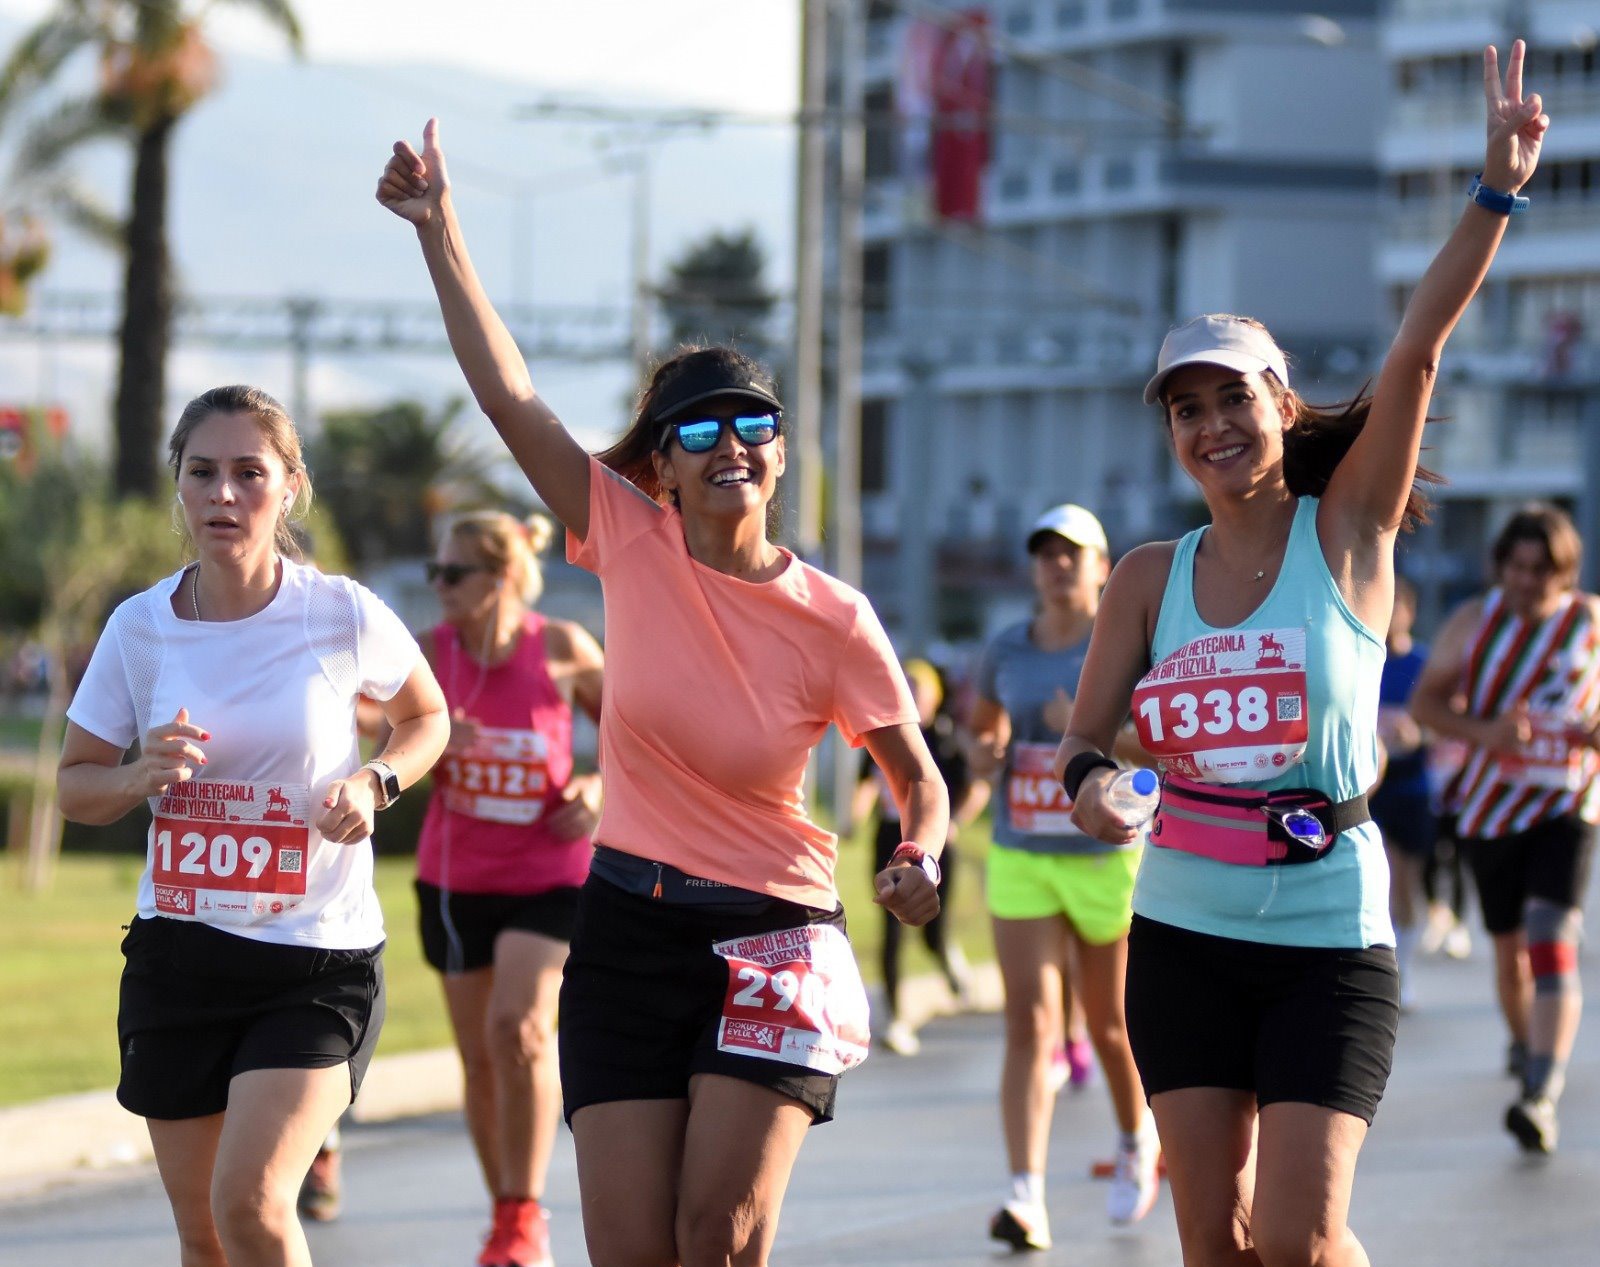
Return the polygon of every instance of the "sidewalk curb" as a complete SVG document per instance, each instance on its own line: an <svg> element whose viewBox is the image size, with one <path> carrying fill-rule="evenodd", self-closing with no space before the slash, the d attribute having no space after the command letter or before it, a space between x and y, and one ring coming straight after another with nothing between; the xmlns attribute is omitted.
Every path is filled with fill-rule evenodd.
<svg viewBox="0 0 1600 1267"><path fill-rule="evenodd" d="M152 1152L144 1120L122 1108L112 1091L96 1091L51 1098L0 1110L0 1200L22 1197L99 1172L123 1169L151 1161ZM455 1048L438 1048L377 1057L373 1060L351 1116L360 1124L460 1110L464 1080ZM901 984L903 1017L916 1027L951 1010L951 997L941 977L930 974L907 979ZM998 971L991 962L972 966L971 1010L997 1010L1001 996Z"/></svg>

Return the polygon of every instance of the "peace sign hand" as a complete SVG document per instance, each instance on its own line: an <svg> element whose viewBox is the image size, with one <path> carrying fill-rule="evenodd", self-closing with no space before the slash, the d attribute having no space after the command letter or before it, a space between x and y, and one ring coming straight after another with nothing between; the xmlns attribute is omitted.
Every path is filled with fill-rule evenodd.
<svg viewBox="0 0 1600 1267"><path fill-rule="evenodd" d="M438 142L439 127L437 118L429 118L423 130L423 147L420 155L407 141L396 141L392 155L385 167L377 187L377 200L396 215L420 229L440 217L449 192L449 182L442 152Z"/></svg>
<svg viewBox="0 0 1600 1267"><path fill-rule="evenodd" d="M1483 58L1488 137L1482 180L1487 187L1500 192L1515 193L1531 178L1536 167L1543 139L1550 120L1542 111L1542 101L1538 94L1522 95L1525 42L1518 40L1513 43L1503 87L1499 70L1497 49L1492 45L1485 48Z"/></svg>

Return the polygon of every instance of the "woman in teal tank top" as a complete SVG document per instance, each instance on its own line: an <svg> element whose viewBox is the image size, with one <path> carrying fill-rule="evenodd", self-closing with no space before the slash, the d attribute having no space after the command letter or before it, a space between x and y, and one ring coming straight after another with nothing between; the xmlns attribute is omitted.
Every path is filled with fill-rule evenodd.
<svg viewBox="0 0 1600 1267"><path fill-rule="evenodd" d="M1160 760L1165 783L1134 897L1125 1006L1134 1053L1162 1140L1186 1264L1314 1262L1321 1267L1364 1267L1370 1261L1346 1222L1356 1159L1389 1074L1398 1014L1398 982L1387 910L1388 868L1363 795L1377 777L1376 725L1383 642L1393 600L1395 535L1426 508L1415 487L1422 431L1443 345L1480 284L1498 247L1515 194L1532 175L1547 122L1537 96L1522 97L1523 44L1515 43L1503 86L1494 49L1485 49L1488 138L1480 190L1414 292L1372 394L1331 413L1309 406L1291 390L1285 356L1260 323L1220 313L1198 318L1169 333L1144 399L1161 406L1177 459L1203 495L1211 522L1179 541L1142 546L1119 563L1104 593L1071 723L1056 760L1079 826L1109 844L1133 841L1139 827L1118 817L1106 799L1116 768L1105 755L1130 712L1144 747Z"/></svg>

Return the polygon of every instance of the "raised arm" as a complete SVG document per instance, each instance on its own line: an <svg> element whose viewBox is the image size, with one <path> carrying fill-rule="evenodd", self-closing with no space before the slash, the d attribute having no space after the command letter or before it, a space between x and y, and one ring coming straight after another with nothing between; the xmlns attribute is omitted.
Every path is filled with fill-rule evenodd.
<svg viewBox="0 0 1600 1267"><path fill-rule="evenodd" d="M1333 519L1318 519L1325 542L1355 552L1378 541L1391 539L1399 529L1416 472L1423 429L1445 342L1484 279L1506 228L1507 216L1469 202L1457 226L1420 281L1404 313L1400 327L1379 374L1369 420L1333 476L1323 500ZM1524 98L1522 80L1525 46L1520 39L1513 44L1503 86L1495 47L1486 48L1482 57L1488 136L1481 180L1488 189L1514 195L1533 175L1548 122L1536 93ZM1328 528L1343 529L1343 540L1329 543ZM1371 567L1355 566L1356 576L1371 575Z"/></svg>
<svg viewBox="0 0 1600 1267"><path fill-rule="evenodd" d="M487 297L470 260L450 192L436 118L425 125L421 155L406 141L398 141L377 186L377 201L415 227L437 295L450 343L474 397L547 507L580 540L588 536L589 457L535 391L519 348Z"/></svg>

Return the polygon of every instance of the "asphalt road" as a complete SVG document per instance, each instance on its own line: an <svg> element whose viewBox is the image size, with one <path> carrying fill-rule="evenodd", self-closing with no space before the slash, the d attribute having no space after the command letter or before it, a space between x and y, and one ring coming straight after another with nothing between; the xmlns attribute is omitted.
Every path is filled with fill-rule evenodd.
<svg viewBox="0 0 1600 1267"><path fill-rule="evenodd" d="M1524 1159L1499 1124L1514 1087L1499 1071L1504 1041L1491 999L1487 948L1480 940L1471 961L1424 960L1419 977L1420 1007L1403 1022L1395 1072L1358 1172L1352 1221L1376 1265L1483 1267L1530 1263L1546 1267L1593 1267L1600 1262L1600 1004L1590 1004L1562 1106L1563 1146L1553 1159ZM924 1053L909 1061L879 1053L847 1078L836 1123L815 1130L802 1152L773 1257L775 1264L872 1264L876 1267L990 1264L1003 1255L984 1238L987 1217L998 1201L1005 1170L997 1122L998 1018L970 1015L937 1022L924 1031ZM338 1222L309 1232L317 1262L342 1267L470 1267L486 1220L486 1206L463 1129L452 1116L354 1128L346 1134L346 1212ZM94 1177L30 1199L0 1204L0 1267L76 1267L93 1262L170 1267L179 1257L170 1217L151 1169L114 1177ZM1088 1178L1091 1161L1109 1152L1113 1126L1099 1083L1060 1100L1054 1131L1048 1196L1057 1248L1028 1259L1039 1267L1153 1267L1180 1261L1167 1193L1149 1217L1132 1230L1113 1230L1104 1219L1104 1185ZM557 1264L584 1264L570 1138L562 1135L548 1195ZM1592 981L1600 971L1600 955L1585 960Z"/></svg>

